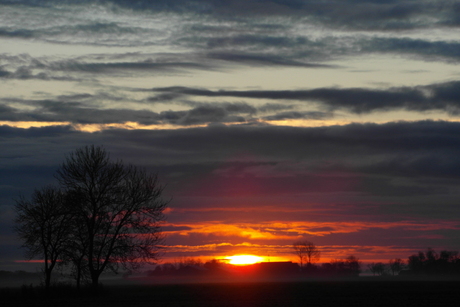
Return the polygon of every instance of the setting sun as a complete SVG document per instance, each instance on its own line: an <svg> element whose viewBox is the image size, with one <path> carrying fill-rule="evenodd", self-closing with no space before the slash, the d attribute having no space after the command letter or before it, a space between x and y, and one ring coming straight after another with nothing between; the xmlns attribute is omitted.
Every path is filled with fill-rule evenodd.
<svg viewBox="0 0 460 307"><path fill-rule="evenodd" d="M237 265L247 265L257 263L263 261L263 258L261 257L256 256L252 255L237 255L233 256L230 256L225 259L228 259L230 264Z"/></svg>

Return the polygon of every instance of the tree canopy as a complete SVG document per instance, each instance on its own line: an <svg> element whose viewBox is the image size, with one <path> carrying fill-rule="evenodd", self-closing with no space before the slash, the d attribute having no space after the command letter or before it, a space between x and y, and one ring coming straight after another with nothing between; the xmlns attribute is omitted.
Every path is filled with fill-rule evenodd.
<svg viewBox="0 0 460 307"><path fill-rule="evenodd" d="M62 209L55 211L56 219L67 221L61 226L63 235L60 239L59 250L52 254L53 259L58 259L72 267L79 285L81 277L87 275L91 280L93 286L97 286L101 273L108 269L116 271L121 266L131 269L137 269L141 264L157 260L159 245L163 239L160 224L164 219L163 212L169 202L162 199L163 187L159 184L157 174L149 174L146 170L130 165L125 165L121 160L113 161L103 147L87 146L77 149L68 155L56 174L60 189L58 194L60 198L50 203ZM26 242L25 246L33 256L48 256L48 247L35 243L44 241L49 232L47 224L35 222L35 211L42 211L47 208L44 202L37 201L37 195L41 195L49 190L44 189L35 193L30 202L23 199L17 202L17 231ZM28 243L33 240L34 244Z"/></svg>

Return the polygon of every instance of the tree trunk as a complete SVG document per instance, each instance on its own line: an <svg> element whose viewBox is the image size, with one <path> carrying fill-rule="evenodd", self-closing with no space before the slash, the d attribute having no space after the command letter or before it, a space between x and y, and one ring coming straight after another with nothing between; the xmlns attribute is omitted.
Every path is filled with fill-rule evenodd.
<svg viewBox="0 0 460 307"><path fill-rule="evenodd" d="M48 258L46 254L45 256L45 266L44 270L45 276L45 287L47 294L50 287L51 281L51 272L52 274L53 265L50 263Z"/></svg>
<svg viewBox="0 0 460 307"><path fill-rule="evenodd" d="M99 282L100 272L98 271L92 271L91 273L91 277L92 283L91 285L94 292L97 293L99 288Z"/></svg>
<svg viewBox="0 0 460 307"><path fill-rule="evenodd" d="M45 269L45 287L47 291L50 287L51 281L51 270L49 269Z"/></svg>
<svg viewBox="0 0 460 307"><path fill-rule="evenodd" d="M80 290L81 280L81 269L78 265L76 275L76 286L77 290Z"/></svg>

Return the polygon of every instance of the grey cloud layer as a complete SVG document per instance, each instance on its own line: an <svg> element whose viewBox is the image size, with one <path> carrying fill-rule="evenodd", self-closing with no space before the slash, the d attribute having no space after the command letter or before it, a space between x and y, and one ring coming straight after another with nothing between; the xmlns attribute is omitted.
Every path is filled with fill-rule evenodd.
<svg viewBox="0 0 460 307"><path fill-rule="evenodd" d="M271 90L243 91L234 91L224 90L214 91L203 89L181 87L159 88L154 88L152 91L166 93L170 95L198 96L207 97L231 97L261 99L280 100L314 101L319 102L332 110L339 109L344 109L354 113L368 113L373 111L382 110L403 109L415 111L442 110L455 115L459 114L460 110L460 82L456 81L447 83L435 84L427 86L412 87L390 88L386 90L377 90L358 88L341 89L335 88L321 88L309 90L287 90L275 91Z"/></svg>
<svg viewBox="0 0 460 307"><path fill-rule="evenodd" d="M339 27L345 26L350 28L367 29L371 28L378 29L411 29L417 27L424 27L435 24L450 26L459 26L460 5L458 1L438 1L420 0L390 1L368 0L327 1L299 0L265 0L261 1L251 0L195 0L191 1L181 0L177 1L159 0L152 1L146 0L137 1L119 0L101 0L99 1L65 1L69 4L93 3L112 4L135 10L171 11L180 13L191 12L222 17L230 19L246 16L281 16L286 15L300 17L309 17L320 23L325 22L330 26L334 24ZM63 1L49 0L42 1L28 0L2 0L0 4L11 5L50 6Z"/></svg>
<svg viewBox="0 0 460 307"><path fill-rule="evenodd" d="M94 4L95 13L99 8L103 21L95 20L94 16L81 13L84 1L59 1L59 10L52 10L57 1L0 1L1 5L18 13L27 5L38 6L43 12L27 23L21 21L34 12L25 12L20 20L11 19L11 24L0 25L0 37L28 40L32 39L64 44L137 47L152 46L168 46L186 50L182 55L172 54L167 62L161 58L127 58L120 60L108 59L102 55L92 60L77 58L49 62L24 64L19 67L12 65L0 68L0 77L5 78L55 80L60 78L77 79L77 76L55 76L53 72L108 74L126 73L143 71L164 73L177 70L202 69L223 69L222 65L235 63L254 66L281 66L315 68L334 68L326 62L345 56L355 56L371 54L394 54L430 60L460 61L460 43L456 40L447 40L409 37L410 32L388 31L386 36L374 29L407 29L432 27L442 29L447 26L458 26L460 18L460 1L451 1L441 4L431 1L264 1L210 1L85 1ZM172 22L160 13L164 11L175 16ZM73 17L78 11L78 17L70 22L60 15ZM59 20L48 26L41 26L54 18ZM346 32L345 28L365 30L360 32ZM124 13L131 16L121 23L120 18ZM334 25L338 26L341 31L335 32ZM274 15L280 18L268 20ZM329 30L322 31L325 24ZM401 33L408 33L407 38ZM34 69L40 72L31 73Z"/></svg>
<svg viewBox="0 0 460 307"><path fill-rule="evenodd" d="M342 110L358 114L380 111L405 110L418 112L433 111L441 111L457 116L460 112L460 81L425 86L392 88L386 90L355 88L344 89L332 88L321 88L309 90L273 91L268 90L246 91L212 90L181 87L155 88L151 91L159 93L143 101L130 101L129 97L122 96L116 92L109 94L100 93L95 95L85 94L62 96L46 100L26 100L6 98L0 100L0 120L15 121L37 121L83 123L123 123L128 121L148 125L172 124L185 126L218 123L254 123L259 120L310 119L314 120L334 117L334 111ZM128 106L130 102L144 105L143 110L133 110L125 108L106 108L99 100L124 101ZM182 105L183 110L154 112L149 107L159 103ZM218 100L224 97L240 98L247 102L226 103ZM267 103L257 106L251 103L252 99L278 101L271 104ZM210 103L199 102L199 97L214 98L218 101ZM305 110L303 105L311 107L316 105L317 110ZM186 100L192 96L196 100ZM149 90L133 90L144 92Z"/></svg>
<svg viewBox="0 0 460 307"><path fill-rule="evenodd" d="M39 181L40 175L50 179L51 174L39 173L45 170L49 172L61 160L64 153L84 144L105 144L114 155L127 161L161 170L163 176L170 179L178 195L185 193L183 184L192 183L205 173L215 176L229 176L259 178L262 190L270 194L327 192L335 188L337 193L353 192L366 197L370 202L382 200L402 201L407 204L432 201L439 197L446 207L456 203L458 189L460 164L457 158L460 154L460 124L456 123L424 121L424 122L337 126L317 128L304 128L261 126L213 126L205 128L153 131L134 130L130 131L114 129L92 134L74 131L68 127L58 127L19 129L4 126L0 128L0 137L5 149L2 153L2 186L16 186L15 192L25 188L29 180ZM209 188L196 193L212 194L215 189ZM361 184L348 186L347 182L355 183L358 178ZM320 189L319 181L326 184Z"/></svg>
<svg viewBox="0 0 460 307"><path fill-rule="evenodd" d="M256 108L244 103L217 103L211 104L197 103L188 103L192 108L182 111L170 111L154 112L146 109L142 110L135 110L124 108L105 108L96 102L101 99L109 99L112 101L125 100L125 98L113 96L82 94L81 95L63 96L58 100L34 100L4 99L5 104L0 104L0 120L7 121L32 121L55 122L68 122L76 124L100 124L134 122L145 125L154 125L169 124L187 126L214 123L237 122L245 122L251 119L253 115L258 112ZM24 109L25 106L29 108Z"/></svg>

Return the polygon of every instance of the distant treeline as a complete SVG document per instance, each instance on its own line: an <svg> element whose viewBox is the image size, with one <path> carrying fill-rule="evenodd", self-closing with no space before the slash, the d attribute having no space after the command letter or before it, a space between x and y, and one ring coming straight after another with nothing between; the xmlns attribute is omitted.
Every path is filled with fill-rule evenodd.
<svg viewBox="0 0 460 307"><path fill-rule="evenodd" d="M414 274L441 275L460 275L460 257L458 251L449 251L445 250L438 253L434 250L429 248L424 252L421 251L417 254L411 255L408 259L408 266L407 264L408 271Z"/></svg>
<svg viewBox="0 0 460 307"><path fill-rule="evenodd" d="M194 275L198 276L213 275L255 274L265 275L263 274L288 275L303 275L307 274L312 275L339 276L359 276L362 264L357 257L351 255L342 260L334 260L328 263L324 263L320 266L313 264L308 264L301 267L298 264L290 262L266 262L257 264L242 266L232 266L215 259L207 262L204 262L199 259L187 258L181 259L173 263L166 263L156 266L154 270L148 271L148 275L153 276L176 275Z"/></svg>
<svg viewBox="0 0 460 307"><path fill-rule="evenodd" d="M438 253L430 247L425 252L421 251L408 257L407 263L400 259L391 259L388 264L380 262L368 264L369 271L376 275L390 275L388 274L397 275L395 274L404 275L430 275L437 276L442 275L446 276L451 275L460 275L460 256L458 251L452 251L444 250Z"/></svg>
<svg viewBox="0 0 460 307"><path fill-rule="evenodd" d="M20 270L18 271L13 271L15 272L10 271L0 270L0 279L20 279L27 278L34 279L41 277L40 273L28 272Z"/></svg>
<svg viewBox="0 0 460 307"><path fill-rule="evenodd" d="M148 271L148 275L152 276L175 275L193 275L197 276L202 275L247 274L253 273L254 274L285 274L311 276L325 276L329 277L340 276L348 277L357 276L363 271L363 263L356 257L351 255L346 258L319 264L307 263L301 266L296 263L288 262L276 262L250 265L242 267L236 266L230 266L216 259L206 262L199 259L189 258L184 258L172 263L169 262L156 266L154 270ZM425 252L421 251L408 257L406 261L399 258L391 259L386 263L380 262L374 262L367 264L367 269L376 276L393 275L407 275L460 276L460 253L457 251L452 251L444 250L439 253L429 247Z"/></svg>

